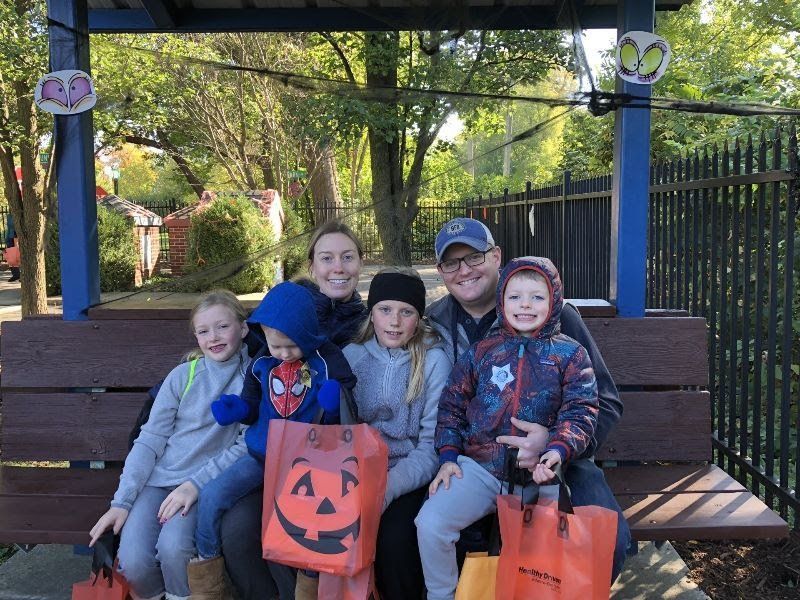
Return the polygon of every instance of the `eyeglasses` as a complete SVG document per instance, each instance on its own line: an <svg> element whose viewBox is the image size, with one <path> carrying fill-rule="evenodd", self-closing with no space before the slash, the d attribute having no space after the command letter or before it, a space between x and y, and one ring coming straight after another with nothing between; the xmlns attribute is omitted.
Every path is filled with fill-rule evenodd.
<svg viewBox="0 0 800 600"><path fill-rule="evenodd" d="M450 273L459 270L462 260L468 267L474 267L484 263L486 260L486 254L492 251L494 247L482 252L475 252L460 258L456 258L443 261L438 264L439 269L444 273Z"/></svg>

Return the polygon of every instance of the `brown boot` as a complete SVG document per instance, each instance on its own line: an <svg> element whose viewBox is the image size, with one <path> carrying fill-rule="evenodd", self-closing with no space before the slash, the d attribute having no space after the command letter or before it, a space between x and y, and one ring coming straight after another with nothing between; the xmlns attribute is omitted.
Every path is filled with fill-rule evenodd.
<svg viewBox="0 0 800 600"><path fill-rule="evenodd" d="M190 561L187 568L190 591L192 600L227 600L230 596L225 579L225 569L223 557L219 556L214 558Z"/></svg>
<svg viewBox="0 0 800 600"><path fill-rule="evenodd" d="M319 579L314 577L310 577L302 572L302 570L298 570L296 579L295 600L317 600L318 586Z"/></svg>

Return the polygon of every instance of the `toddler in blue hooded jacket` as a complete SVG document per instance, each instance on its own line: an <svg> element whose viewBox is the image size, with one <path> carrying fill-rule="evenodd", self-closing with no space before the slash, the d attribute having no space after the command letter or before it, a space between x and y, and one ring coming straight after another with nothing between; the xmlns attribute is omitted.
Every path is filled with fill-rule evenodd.
<svg viewBox="0 0 800 600"><path fill-rule="evenodd" d="M239 500L263 484L265 456L269 423L273 419L286 419L309 423L321 416L327 422L338 420L338 410L341 392L350 393L355 385L355 379L340 349L320 333L314 302L308 290L292 282L284 282L271 289L247 321L253 326L261 326L268 346L260 351L249 365L241 395L224 395L211 404L213 414L220 426L239 422L249 425L244 437L249 452L202 489L198 503L198 520L196 534L197 549L200 559L216 559L221 553L219 526L222 515Z"/></svg>

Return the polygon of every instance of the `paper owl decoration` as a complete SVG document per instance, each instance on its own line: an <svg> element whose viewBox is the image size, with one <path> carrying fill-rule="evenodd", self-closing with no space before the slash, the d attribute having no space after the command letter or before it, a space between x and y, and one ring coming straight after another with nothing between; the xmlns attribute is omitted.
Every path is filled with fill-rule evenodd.
<svg viewBox="0 0 800 600"><path fill-rule="evenodd" d="M617 45L616 54L616 71L620 78L631 83L646 84L651 84L659 80L667 68L671 55L671 50L667 41L663 38L652 33L640 31L630 31L622 35Z"/></svg>
<svg viewBox="0 0 800 600"><path fill-rule="evenodd" d="M58 115L67 115L81 113L94 107L97 99L93 82L88 74L79 70L63 70L44 75L37 84L34 95L34 99L39 108L47 112Z"/></svg>

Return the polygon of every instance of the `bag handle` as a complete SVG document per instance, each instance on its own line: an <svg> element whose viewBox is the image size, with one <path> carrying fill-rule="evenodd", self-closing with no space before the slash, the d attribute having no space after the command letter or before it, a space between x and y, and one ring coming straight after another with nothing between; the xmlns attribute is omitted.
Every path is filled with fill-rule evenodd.
<svg viewBox="0 0 800 600"><path fill-rule="evenodd" d="M119 536L117 536L111 531L107 531L100 536L94 545L94 549L92 561L92 571L94 578L92 585L96 584L98 578L102 572L103 579L107 580L109 587L113 586L113 573L114 565L119 544Z"/></svg>
<svg viewBox="0 0 800 600"><path fill-rule="evenodd" d="M558 485L558 509L560 513L574 514L574 510L570 498L568 489L561 476L561 465L559 464L555 470L555 478L550 482L541 486L532 481L524 485L527 491L529 485L532 495L520 499L521 504L534 504L538 503L540 488L544 486ZM517 467L518 454L519 450L514 447L509 447L506 452L505 474L508 485L508 494L513 496L514 492L518 473L523 470Z"/></svg>
<svg viewBox="0 0 800 600"><path fill-rule="evenodd" d="M558 486L558 512L568 514L574 514L574 509L570 497L568 488L560 476L556 474L553 480L545 484L539 485L534 483L531 487L532 496L525 499L525 504L538 504L541 487Z"/></svg>

